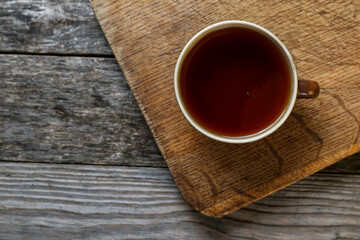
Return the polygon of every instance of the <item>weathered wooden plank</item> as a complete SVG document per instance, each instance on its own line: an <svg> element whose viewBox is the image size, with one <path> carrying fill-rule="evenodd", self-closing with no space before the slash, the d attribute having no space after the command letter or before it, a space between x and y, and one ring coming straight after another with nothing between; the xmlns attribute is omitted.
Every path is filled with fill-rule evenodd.
<svg viewBox="0 0 360 240"><path fill-rule="evenodd" d="M6 0L1 2L0 7L0 52L17 52L40 53L68 54L77 55L90 54L113 55L95 17L91 8L88 0L69 0L65 1L49 0L34 0L30 1L24 0Z"/></svg>
<svg viewBox="0 0 360 240"><path fill-rule="evenodd" d="M221 219L212 219L198 213L191 209L181 197L167 169L163 168L121 167L108 166L35 164L13 163L0 163L0 239L135 239L303 239L360 239L360 175L316 174L228 216Z"/></svg>
<svg viewBox="0 0 360 240"><path fill-rule="evenodd" d="M115 60L100 58L80 58L33 56L0 55L0 148L0 160L63 163L81 163L123 165L166 166L124 78ZM360 153L341 162L323 171L328 172L360 173Z"/></svg>
<svg viewBox="0 0 360 240"><path fill-rule="evenodd" d="M101 164L166 166L158 149L115 59L111 58L92 58L0 55L0 160L63 163L78 163Z"/></svg>

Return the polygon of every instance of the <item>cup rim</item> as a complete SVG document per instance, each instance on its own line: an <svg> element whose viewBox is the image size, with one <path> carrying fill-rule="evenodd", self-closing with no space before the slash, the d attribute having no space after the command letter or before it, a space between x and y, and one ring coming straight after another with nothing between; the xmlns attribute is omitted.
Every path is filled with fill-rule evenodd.
<svg viewBox="0 0 360 240"><path fill-rule="evenodd" d="M224 21L213 24L203 29L193 36L187 43L180 54L177 61L174 74L174 85L176 98L179 106L183 114L187 120L193 127L206 136L218 141L229 143L247 143L259 140L269 135L278 129L286 120L289 116L294 106L296 100L298 88L298 82L295 65L289 51L281 41L272 33L268 30L254 23L245 21L235 20L227 20L229 21ZM286 57L291 72L292 80L292 88L287 105L283 112L271 125L260 131L254 134L236 137L221 136L213 133L205 129L195 121L187 111L181 98L180 93L179 81L180 79L180 71L184 60L194 45L210 32L229 27L243 27L250 28L264 34L272 40L273 40L283 52Z"/></svg>

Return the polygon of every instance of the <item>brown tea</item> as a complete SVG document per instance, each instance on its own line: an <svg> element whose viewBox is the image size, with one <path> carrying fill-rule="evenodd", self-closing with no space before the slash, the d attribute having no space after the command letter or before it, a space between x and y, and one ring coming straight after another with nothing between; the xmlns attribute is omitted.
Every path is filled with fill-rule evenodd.
<svg viewBox="0 0 360 240"><path fill-rule="evenodd" d="M280 47L268 37L252 29L232 27L219 30L211 33L202 39L194 46L185 59L182 66L180 78L180 95L187 111L190 115L200 126L213 133L220 136L237 137L254 134L263 130L275 122L285 109L290 95L291 85L291 73L287 59Z"/></svg>

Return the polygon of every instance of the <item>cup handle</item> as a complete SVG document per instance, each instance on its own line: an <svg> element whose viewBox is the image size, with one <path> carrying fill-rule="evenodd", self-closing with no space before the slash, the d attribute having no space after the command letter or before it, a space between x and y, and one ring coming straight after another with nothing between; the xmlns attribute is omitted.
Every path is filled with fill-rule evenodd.
<svg viewBox="0 0 360 240"><path fill-rule="evenodd" d="M319 85L316 81L298 79L298 89L297 98L315 98L319 95L320 89Z"/></svg>

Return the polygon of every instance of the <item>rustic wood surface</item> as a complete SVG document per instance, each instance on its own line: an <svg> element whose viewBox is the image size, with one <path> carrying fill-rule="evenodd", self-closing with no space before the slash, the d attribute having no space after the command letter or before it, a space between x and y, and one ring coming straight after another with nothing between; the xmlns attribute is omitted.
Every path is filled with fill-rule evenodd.
<svg viewBox="0 0 360 240"><path fill-rule="evenodd" d="M67 0L63 1L53 0L33 0L29 1L23 0L3 0L0 5L0 52L34 53L80 55L91 55L113 56L111 50L103 34L91 8L88 0Z"/></svg>
<svg viewBox="0 0 360 240"><path fill-rule="evenodd" d="M164 166L165 164L118 65L114 59L104 58L92 58L4 55L0 56L0 114L1 118L0 127L0 143L3 149L0 153L0 159L10 161L24 161L68 163L107 164L119 165Z"/></svg>
<svg viewBox="0 0 360 240"><path fill-rule="evenodd" d="M173 182L163 159L117 64L87 1L52 1L48 0L20 1L7 0L0 4L0 162L0 239L145 239L360 239L359 194L360 152L320 171L327 174L316 174L303 180L222 219L212 219L197 213L184 202ZM21 163L30 162L95 164L145 166L138 167ZM65 57L35 56L40 55L63 55ZM54 18L53 12L62 14Z"/></svg>
<svg viewBox="0 0 360 240"><path fill-rule="evenodd" d="M167 167L163 159L115 59L111 58L58 57L17 55L0 55L0 145L2 149L0 153L0 160L60 163L71 163L125 165L161 167ZM323 171L351 173L360 172L360 153Z"/></svg>
<svg viewBox="0 0 360 240"><path fill-rule="evenodd" d="M359 134L360 130L360 60L356 56L360 55L360 31L359 2L349 1L334 2L322 1L298 3L286 1L269 1L251 0L240 3L236 1L155 1L144 0L135 2L104 0L90 0L102 28L146 119L179 189L187 202L197 210L207 215L220 217L247 205L338 161L360 150ZM185 119L176 102L173 86L173 76L177 57L188 40L198 31L213 23L230 19L239 19L254 22L265 27L277 35L287 46L293 55L299 77L319 81L321 88L320 97L314 100L298 100L290 117L279 130L266 139L249 144L235 145L220 143L206 137L195 130Z"/></svg>
<svg viewBox="0 0 360 240"><path fill-rule="evenodd" d="M360 175L343 175L317 174L309 177L243 209L221 219L210 218L196 212L184 202L173 181L168 169L133 167L117 167L107 166L1 163L0 168L0 239L17 239L21 234L28 239L172 239L317 239L360 239Z"/></svg>

